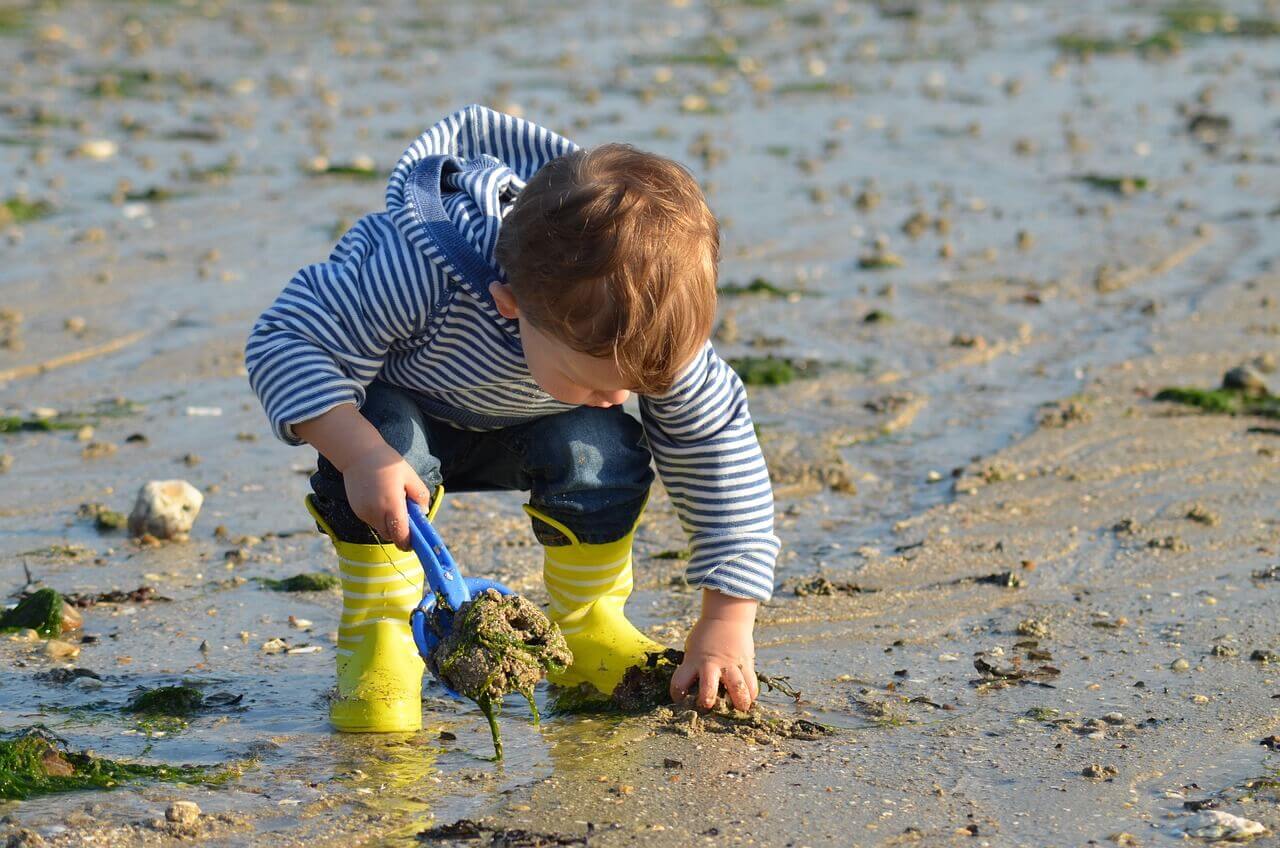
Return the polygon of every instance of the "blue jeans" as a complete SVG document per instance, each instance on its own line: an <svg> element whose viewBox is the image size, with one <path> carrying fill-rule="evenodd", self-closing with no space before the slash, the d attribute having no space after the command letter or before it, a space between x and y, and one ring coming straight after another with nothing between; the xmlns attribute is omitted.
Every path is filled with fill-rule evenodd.
<svg viewBox="0 0 1280 848"><path fill-rule="evenodd" d="M361 412L434 492L441 484L450 492L509 490L530 491L530 505L568 527L581 542L595 544L616 541L632 530L643 508L654 475L641 424L620 407L604 408L583 407L498 430L482 432L465 431L424 415L410 393L377 381L370 385ZM311 481L319 510L343 542L370 543L378 539L350 508L342 474L322 455ZM543 545L563 545L569 542L562 533L534 518L534 533Z"/></svg>

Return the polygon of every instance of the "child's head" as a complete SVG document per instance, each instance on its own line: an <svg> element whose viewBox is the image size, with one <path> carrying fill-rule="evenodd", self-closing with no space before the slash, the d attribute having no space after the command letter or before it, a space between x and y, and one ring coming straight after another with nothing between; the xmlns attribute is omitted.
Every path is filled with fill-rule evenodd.
<svg viewBox="0 0 1280 848"><path fill-rule="evenodd" d="M608 144L552 160L533 176L504 219L497 246L497 259L507 273L508 284L491 286L500 312L519 321L526 358L532 375L545 391L564 402L600 406L622 403L630 390L649 395L664 392L709 338L714 317L719 239L718 225L692 175L675 161L619 144Z"/></svg>

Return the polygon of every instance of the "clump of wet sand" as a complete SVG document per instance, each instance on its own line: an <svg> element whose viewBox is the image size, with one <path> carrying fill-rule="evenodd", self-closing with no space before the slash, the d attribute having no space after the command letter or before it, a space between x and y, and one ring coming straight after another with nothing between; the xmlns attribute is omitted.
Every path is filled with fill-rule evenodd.
<svg viewBox="0 0 1280 848"><path fill-rule="evenodd" d="M491 588L476 596L457 611L447 632L440 628L442 639L427 659L428 669L446 685L478 704L489 720L496 756L502 757L501 737L496 724L496 716L505 695L516 691L524 696L537 719L532 690L546 674L564 671L572 663L572 655L557 625L552 622L533 604L519 595L503 595Z"/></svg>

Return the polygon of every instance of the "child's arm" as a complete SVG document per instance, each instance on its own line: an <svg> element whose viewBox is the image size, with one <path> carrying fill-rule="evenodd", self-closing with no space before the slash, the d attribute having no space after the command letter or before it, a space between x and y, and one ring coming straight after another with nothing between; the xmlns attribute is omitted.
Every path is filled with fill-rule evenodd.
<svg viewBox="0 0 1280 848"><path fill-rule="evenodd" d="M344 403L315 418L293 425L293 433L313 446L342 473L349 504L356 515L386 539L404 550L409 550L409 528L405 497L413 498L426 513L430 503L430 492L419 476L395 449L388 445L379 432L353 405Z"/></svg>
<svg viewBox="0 0 1280 848"><path fill-rule="evenodd" d="M303 267L256 323L246 343L245 360L251 384L262 403L278 437L291 444L310 443L342 472L353 511L385 537L407 550L408 528L404 499L407 494L426 506L425 488L420 479L359 412L367 386L379 373L392 344L422 334L442 283L424 266L402 260L412 251L386 213L362 217L342 238L327 261Z"/></svg>
<svg viewBox="0 0 1280 848"><path fill-rule="evenodd" d="M690 540L691 554L686 570L687 582L704 590L702 616L689 635L685 660L675 677L686 690L695 677L700 678L702 702L714 701L716 683L723 678L734 705L751 704L758 692L753 666L752 631L756 606L772 595L774 567L781 544L774 533L774 508L770 479L747 406L746 393L739 378L708 344L665 395L641 397L642 416L655 463Z"/></svg>
<svg viewBox="0 0 1280 848"><path fill-rule="evenodd" d="M754 667L753 628L758 602L754 600L729 596L712 589L703 589L701 615L686 639L684 660L673 676L669 693L673 701L680 702L688 695L694 680L698 681L698 704L705 708L713 707L722 682L733 705L740 710L747 710L758 696L759 689Z"/></svg>

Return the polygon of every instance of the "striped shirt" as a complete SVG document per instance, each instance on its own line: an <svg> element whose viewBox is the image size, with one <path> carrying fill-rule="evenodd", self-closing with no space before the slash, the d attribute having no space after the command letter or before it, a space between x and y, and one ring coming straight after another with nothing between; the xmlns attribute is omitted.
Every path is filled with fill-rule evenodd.
<svg viewBox="0 0 1280 848"><path fill-rule="evenodd" d="M493 256L501 220L526 182L544 163L578 149L573 143L538 125L479 106L470 106L440 121L412 144L394 169L386 191L386 211L363 217L342 237L327 261L302 268L255 324L245 348L249 378L280 439L300 444L291 427L344 403L363 404L366 386L376 378L413 392L428 415L464 429L491 430L572 409L543 391L531 377L523 355L517 322L500 315L488 291L489 282L507 279ZM665 394L638 397L641 418L656 466L690 540L689 583L735 596L768 600L780 543L773 532L773 495L740 380L708 344Z"/></svg>

